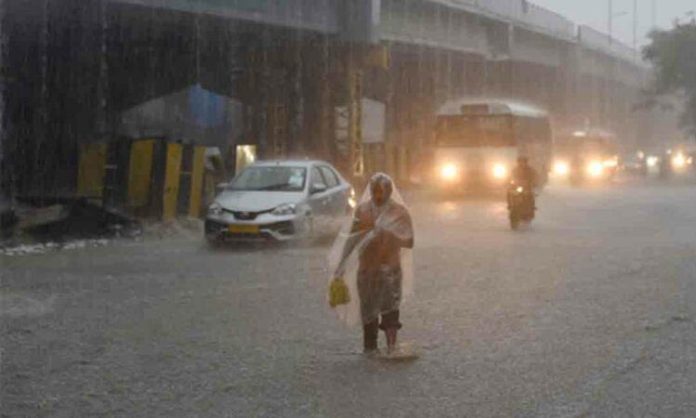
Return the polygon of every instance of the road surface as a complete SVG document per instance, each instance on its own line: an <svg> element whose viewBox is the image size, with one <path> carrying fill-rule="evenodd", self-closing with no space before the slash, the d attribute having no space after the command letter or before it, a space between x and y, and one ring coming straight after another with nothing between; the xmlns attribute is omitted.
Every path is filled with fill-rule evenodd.
<svg viewBox="0 0 696 418"><path fill-rule="evenodd" d="M423 356L413 363L390 364L361 357L361 331L340 326L326 304L325 246L208 250L197 235L175 239L114 242L108 245L14 257L0 256L2 267L0 291L2 330L0 410L3 417L121 416L126 417L439 417L443 416L520 417L639 416L696 417L696 187L685 185L626 184L585 190L550 187L540 199L541 213L530 229L513 233L507 227L505 205L498 199L432 199L418 192L408 196L418 234L415 254L417 298L403 308L403 339L418 346Z"/></svg>

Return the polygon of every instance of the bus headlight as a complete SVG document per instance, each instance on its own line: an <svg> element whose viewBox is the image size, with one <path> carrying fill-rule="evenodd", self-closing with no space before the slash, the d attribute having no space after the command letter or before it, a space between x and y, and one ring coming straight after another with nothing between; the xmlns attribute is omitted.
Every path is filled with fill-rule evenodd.
<svg viewBox="0 0 696 418"><path fill-rule="evenodd" d="M618 167L618 160L615 158L610 158L612 159L608 159L603 162L604 167L609 168L614 168Z"/></svg>
<svg viewBox="0 0 696 418"><path fill-rule="evenodd" d="M449 181L453 181L459 179L459 169L456 164L449 163L443 165L440 170L440 175L443 180Z"/></svg>
<svg viewBox="0 0 696 418"><path fill-rule="evenodd" d="M493 166L493 168L492 173L494 178L500 180L505 179L508 175L508 171L507 167L503 164L498 163Z"/></svg>
<svg viewBox="0 0 696 418"><path fill-rule="evenodd" d="M602 163L598 161L593 161L588 165L587 170L588 174L592 177L600 177L603 173L604 167Z"/></svg>
<svg viewBox="0 0 696 418"><path fill-rule="evenodd" d="M570 171L570 168L568 163L564 161L557 161L554 165L554 172L556 175L564 177L568 175Z"/></svg>

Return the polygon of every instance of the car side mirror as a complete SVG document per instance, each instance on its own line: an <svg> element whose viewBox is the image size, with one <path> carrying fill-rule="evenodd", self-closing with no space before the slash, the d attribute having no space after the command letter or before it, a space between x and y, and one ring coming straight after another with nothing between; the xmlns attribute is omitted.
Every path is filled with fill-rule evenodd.
<svg viewBox="0 0 696 418"><path fill-rule="evenodd" d="M316 194L324 192L327 190L327 186L324 184L320 183L316 183L312 185L310 190L310 194Z"/></svg>

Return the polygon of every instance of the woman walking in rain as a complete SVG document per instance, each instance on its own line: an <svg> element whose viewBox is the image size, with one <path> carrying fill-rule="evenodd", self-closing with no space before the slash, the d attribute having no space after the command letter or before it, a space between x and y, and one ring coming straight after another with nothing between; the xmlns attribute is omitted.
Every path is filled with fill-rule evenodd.
<svg viewBox="0 0 696 418"><path fill-rule="evenodd" d="M412 261L410 249L415 245L411 217L390 177L380 172L370 179L369 185L355 212L350 224L341 233L334 244L331 257L333 272L331 288L346 287L346 295L358 294L358 301L346 296L342 302L332 303L344 321L354 324L358 312L363 326L364 352L368 354L378 353L378 332L380 328L385 332L388 353L393 354L396 348L397 334L402 325L399 320L401 302L412 293Z"/></svg>

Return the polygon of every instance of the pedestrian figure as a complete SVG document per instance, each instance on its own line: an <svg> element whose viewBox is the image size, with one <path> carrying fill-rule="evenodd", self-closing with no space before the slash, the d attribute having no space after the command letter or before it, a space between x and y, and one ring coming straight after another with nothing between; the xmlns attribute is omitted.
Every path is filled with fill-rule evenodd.
<svg viewBox="0 0 696 418"><path fill-rule="evenodd" d="M344 321L353 322L355 311L359 311L359 317L363 326L364 353L377 353L378 331L382 329L386 336L388 353L393 353L396 347L398 329L402 327L400 320L400 307L404 297L412 293L412 263L410 250L414 244L414 237L411 217L391 179L387 174L379 173L373 176L364 195L356 209L352 220L337 239L332 250L332 288L336 288L336 283L344 282L351 295L355 295L357 290L358 298L352 297L346 298L347 304L336 308Z"/></svg>

